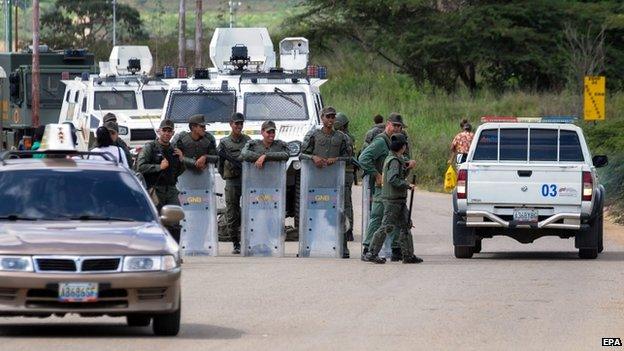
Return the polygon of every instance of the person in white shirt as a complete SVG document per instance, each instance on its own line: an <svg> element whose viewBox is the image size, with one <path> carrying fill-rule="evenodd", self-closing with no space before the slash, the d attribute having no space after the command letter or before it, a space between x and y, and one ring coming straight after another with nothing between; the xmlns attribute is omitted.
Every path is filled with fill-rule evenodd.
<svg viewBox="0 0 624 351"><path fill-rule="evenodd" d="M115 133L116 137L116 131L112 128L116 126L109 125L111 126L103 126L99 127L96 131L96 136L97 146L90 151L95 152L107 152L111 154L119 163L128 168L128 162L126 158L125 154L121 148L114 145L113 136L110 134ZM104 159L100 156L89 156L88 159ZM106 123L111 125L111 122Z"/></svg>

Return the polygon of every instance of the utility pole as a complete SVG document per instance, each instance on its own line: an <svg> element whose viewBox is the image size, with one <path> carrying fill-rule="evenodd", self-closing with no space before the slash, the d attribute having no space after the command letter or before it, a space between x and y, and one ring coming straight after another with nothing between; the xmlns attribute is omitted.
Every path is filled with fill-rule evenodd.
<svg viewBox="0 0 624 351"><path fill-rule="evenodd" d="M112 43L113 47L116 46L116 0L112 0L113 14L113 34Z"/></svg>
<svg viewBox="0 0 624 351"><path fill-rule="evenodd" d="M240 2L230 0L229 3L229 8L230 20L229 27L232 28L234 27L234 12L238 7L242 5L243 4L239 1Z"/></svg>
<svg viewBox="0 0 624 351"><path fill-rule="evenodd" d="M33 34L33 42L32 65L32 83L31 87L32 95L32 126L36 128L39 126L40 98L40 76L39 53L39 0L33 0L32 8L33 14L32 28Z"/></svg>
<svg viewBox="0 0 624 351"><path fill-rule="evenodd" d="M203 13L203 0L196 0L196 8L195 43L195 68L199 68L203 67L202 43L203 39L203 25L202 21Z"/></svg>
<svg viewBox="0 0 624 351"><path fill-rule="evenodd" d="M12 11L11 13L12 0L4 0L5 28L5 52L12 52Z"/></svg>
<svg viewBox="0 0 624 351"><path fill-rule="evenodd" d="M15 3L15 17L14 21L15 29L15 43L14 47L15 51L18 51L18 10L19 7L17 3Z"/></svg>
<svg viewBox="0 0 624 351"><path fill-rule="evenodd" d="M185 67L185 49L186 45L185 38L185 0L179 0L179 24L178 47L178 67Z"/></svg>

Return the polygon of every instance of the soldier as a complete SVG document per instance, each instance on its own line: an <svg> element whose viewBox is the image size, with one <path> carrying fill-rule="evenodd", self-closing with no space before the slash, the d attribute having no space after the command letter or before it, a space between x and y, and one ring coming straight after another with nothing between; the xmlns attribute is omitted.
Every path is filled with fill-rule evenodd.
<svg viewBox="0 0 624 351"><path fill-rule="evenodd" d="M349 226L345 235L348 241L353 241L353 224L354 226L353 217L352 194L352 186L356 178L356 169L354 163L350 161L346 163L345 172L345 190L344 194L345 198L344 208L345 214L349 222ZM336 116L336 119L334 123L334 129L343 132L347 137L349 154L348 157L351 158L355 155L355 138L349 133L348 128L349 121L347 117L344 113L339 112Z"/></svg>
<svg viewBox="0 0 624 351"><path fill-rule="evenodd" d="M378 114L373 118L374 124L374 125L370 130L369 129L365 135L362 147L362 150L368 146L377 135L383 132L385 128L385 124L383 122L383 116L382 116Z"/></svg>
<svg viewBox="0 0 624 351"><path fill-rule="evenodd" d="M382 198L381 198L383 178L382 179L383 165L385 160L388 155L391 142L390 137L394 134L402 132L404 125L401 114L393 113L388 118L384 132L378 135L367 148L363 150L359 158L359 162L364 174L370 175L374 181L373 200L370 216L369 224L363 240L363 256L368 251L373 235L380 226L384 212ZM392 254L392 261L397 261L401 259L401 251L397 244L393 243ZM408 170L415 166L415 160L408 160L405 168Z"/></svg>
<svg viewBox="0 0 624 351"><path fill-rule="evenodd" d="M184 154L183 162L186 169L189 169L200 172L207 168L209 162L217 162L216 144L215 137L211 134L206 132L206 124L204 115L198 114L189 117L189 126L190 132L184 131L178 134L173 138L171 143Z"/></svg>
<svg viewBox="0 0 624 351"><path fill-rule="evenodd" d="M390 234L398 227L400 233L399 238L403 263L421 263L423 260L413 254L413 242L410 230L412 226L411 221L406 203L408 189L413 189L414 185L408 183L405 179L408 172L403 155L406 150L407 140L403 134L398 133L391 136L390 152L384 161L383 170L383 184L381 197L383 201L384 208L381 226L374 233L370 249L364 256L363 261L383 264L387 259L378 257L378 254L382 247L385 240L386 236Z"/></svg>
<svg viewBox="0 0 624 351"><path fill-rule="evenodd" d="M129 168L133 169L132 168L134 164L134 159L127 144L120 138L116 137L114 140L114 145L120 147L124 153L126 157L128 164ZM111 113L106 113L103 118L103 124L105 125L110 122L117 123L117 116Z"/></svg>
<svg viewBox="0 0 624 351"><path fill-rule="evenodd" d="M226 231L230 237L233 243L233 254L240 254L241 250L240 243L240 235L241 217L240 198L242 194L242 176L241 151L245 145L251 138L247 135L242 133L244 121L244 115L241 113L233 113L230 119L231 134L221 139L217 151L219 158L218 169L219 173L225 181L226 221Z"/></svg>
<svg viewBox="0 0 624 351"><path fill-rule="evenodd" d="M335 163L339 157L345 158L350 156L348 137L343 133L333 129L336 116L336 110L332 107L325 107L321 112L321 118L323 125L321 129L314 128L307 133L304 139L300 159L311 159L318 168L326 167ZM345 232L345 240L343 240L343 254L342 258L350 258Z"/></svg>
<svg viewBox="0 0 624 351"><path fill-rule="evenodd" d="M272 121L265 121L261 127L262 140L249 140L245 145L241 152L241 156L244 161L253 162L257 168L262 168L265 161L285 161L289 159L289 149L287 144L280 140L275 139L276 124Z"/></svg>

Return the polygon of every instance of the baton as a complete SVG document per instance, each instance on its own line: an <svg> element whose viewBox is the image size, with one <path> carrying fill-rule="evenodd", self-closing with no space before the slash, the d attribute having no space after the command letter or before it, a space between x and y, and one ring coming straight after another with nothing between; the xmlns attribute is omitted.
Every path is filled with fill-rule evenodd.
<svg viewBox="0 0 624 351"><path fill-rule="evenodd" d="M415 191L413 187L411 190L410 200L409 213L410 217L409 215L410 220L411 218L413 206L414 194ZM413 175L412 182L412 184L415 184L416 179L416 175Z"/></svg>

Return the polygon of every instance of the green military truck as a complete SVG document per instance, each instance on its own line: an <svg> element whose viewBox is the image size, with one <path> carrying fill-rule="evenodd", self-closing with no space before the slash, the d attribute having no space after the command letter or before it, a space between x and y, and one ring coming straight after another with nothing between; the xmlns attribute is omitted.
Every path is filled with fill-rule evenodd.
<svg viewBox="0 0 624 351"><path fill-rule="evenodd" d="M6 73L7 81L1 85L1 97L0 112L2 120L2 138L3 144L0 148L8 148L18 145L24 136L31 136L34 130L32 115L32 93L31 89L32 75L32 52L29 50L20 52L0 53L0 65ZM40 46L40 124L58 123L60 109L64 98L65 86L61 81L80 76L83 72L92 73L98 73L94 55L83 49L74 50L54 51L49 50L44 46Z"/></svg>

